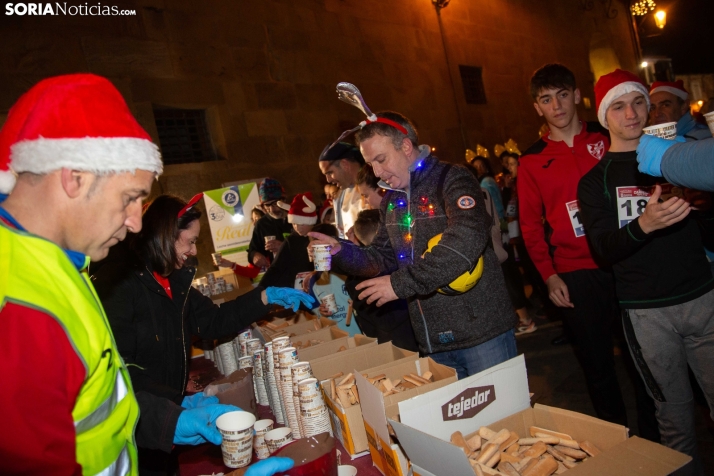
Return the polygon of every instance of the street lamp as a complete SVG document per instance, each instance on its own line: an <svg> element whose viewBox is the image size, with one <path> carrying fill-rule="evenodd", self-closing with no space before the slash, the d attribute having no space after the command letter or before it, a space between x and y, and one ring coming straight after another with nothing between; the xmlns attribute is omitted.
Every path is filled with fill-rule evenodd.
<svg viewBox="0 0 714 476"><path fill-rule="evenodd" d="M446 7L450 2L450 0L432 0L432 2L438 11L439 10Z"/></svg>
<svg viewBox="0 0 714 476"><path fill-rule="evenodd" d="M654 18L655 18L655 22L658 28L663 29L666 24L666 13L664 10L660 10L655 13Z"/></svg>

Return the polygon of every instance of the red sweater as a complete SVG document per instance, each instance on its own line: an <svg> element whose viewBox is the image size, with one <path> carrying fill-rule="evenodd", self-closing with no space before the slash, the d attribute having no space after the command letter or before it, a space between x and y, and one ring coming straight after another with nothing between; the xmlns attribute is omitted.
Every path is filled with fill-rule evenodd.
<svg viewBox="0 0 714 476"><path fill-rule="evenodd" d="M520 161L517 185L521 230L529 254L544 280L556 273L597 268L588 245L577 206L577 189L580 178L596 165L609 148L609 138L606 131L596 123L586 123L579 134L574 137L572 148L562 141L554 141L545 135L525 152Z"/></svg>

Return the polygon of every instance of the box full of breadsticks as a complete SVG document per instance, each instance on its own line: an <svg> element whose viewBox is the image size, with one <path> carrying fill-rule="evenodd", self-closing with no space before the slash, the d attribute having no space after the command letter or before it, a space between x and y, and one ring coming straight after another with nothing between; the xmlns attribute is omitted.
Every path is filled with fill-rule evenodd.
<svg viewBox="0 0 714 476"><path fill-rule="evenodd" d="M406 455L394 440L389 428L388 419L399 419L399 403L444 387L457 381L456 371L452 368L439 364L430 358L420 358L412 361L389 364L355 373L355 382L358 389L367 440L374 465L384 476L407 476L409 472L409 462ZM344 392L338 385L337 392L338 400L342 401Z"/></svg>
<svg viewBox="0 0 714 476"><path fill-rule="evenodd" d="M371 346L362 346L335 354L327 358L321 358L310 361L313 373L322 386L326 404L332 421L335 435L341 442L351 457L354 458L368 454L368 437L362 417L361 400L355 382L355 376L361 372L367 374L374 368L378 369L388 365L414 361L419 358L417 353L399 348L389 342Z"/></svg>
<svg viewBox="0 0 714 476"><path fill-rule="evenodd" d="M530 406L525 360L522 355L455 383L399 403L399 421L390 420L399 442L411 462L414 475L429 476L466 475L547 476L564 473L570 476L665 476L688 464L690 457L650 441L629 436L627 428L576 412L537 404Z"/></svg>

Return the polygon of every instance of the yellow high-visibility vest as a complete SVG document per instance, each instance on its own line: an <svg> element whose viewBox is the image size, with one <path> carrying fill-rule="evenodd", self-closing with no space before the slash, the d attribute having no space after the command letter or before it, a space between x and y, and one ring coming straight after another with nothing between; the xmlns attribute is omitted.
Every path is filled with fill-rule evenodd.
<svg viewBox="0 0 714 476"><path fill-rule="evenodd" d="M51 316L60 324L85 368L86 374L72 412L76 433L76 457L84 475L138 475L137 450L134 437L134 430L140 413L126 367L117 349L106 315L86 272L87 258L83 272L79 272L63 250L52 242L6 225L0 220L0 310L9 302L32 308Z"/></svg>

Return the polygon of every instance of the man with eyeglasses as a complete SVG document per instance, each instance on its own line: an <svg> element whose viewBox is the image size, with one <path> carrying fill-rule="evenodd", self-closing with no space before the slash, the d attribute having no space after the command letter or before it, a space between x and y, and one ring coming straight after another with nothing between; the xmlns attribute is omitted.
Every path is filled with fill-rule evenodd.
<svg viewBox="0 0 714 476"><path fill-rule="evenodd" d="M248 261L258 268L267 268L274 259L284 240L284 237L292 232L292 225L287 222L287 212L279 206L278 201L286 202L285 192L280 182L272 178L266 178L259 186L259 195L262 209L267 213L258 220L254 227L253 234L248 249ZM267 242L266 237L275 237Z"/></svg>

